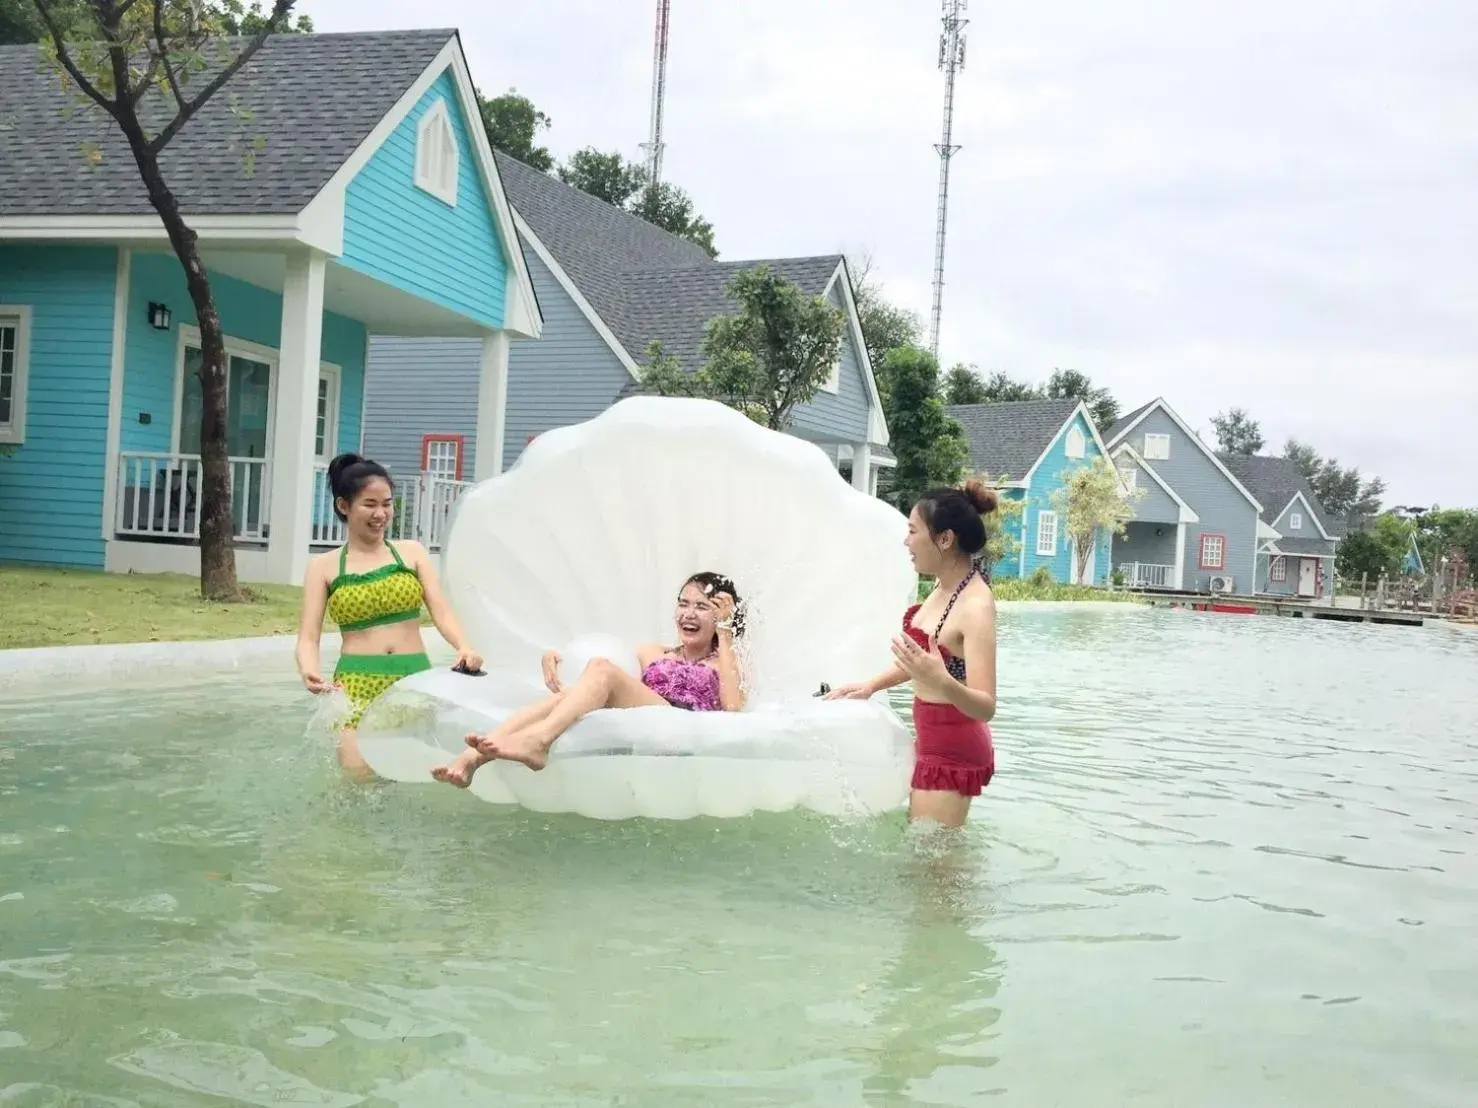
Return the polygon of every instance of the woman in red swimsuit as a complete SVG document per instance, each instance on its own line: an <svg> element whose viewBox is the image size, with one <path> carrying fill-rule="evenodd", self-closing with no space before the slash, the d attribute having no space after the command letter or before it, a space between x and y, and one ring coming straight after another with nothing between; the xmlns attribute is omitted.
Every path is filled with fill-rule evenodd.
<svg viewBox="0 0 1478 1108"><path fill-rule="evenodd" d="M909 515L906 544L918 573L935 578L935 586L924 602L906 609L902 634L893 641L894 666L870 681L834 689L827 697L863 699L908 680L913 681L916 762L912 778L909 819L929 819L950 827L964 824L973 797L979 795L994 773L994 752L988 723L996 711L996 657L995 604L986 569L975 560L987 543L983 517L997 508L996 493L979 482L971 481L962 488L942 488L923 493Z"/></svg>

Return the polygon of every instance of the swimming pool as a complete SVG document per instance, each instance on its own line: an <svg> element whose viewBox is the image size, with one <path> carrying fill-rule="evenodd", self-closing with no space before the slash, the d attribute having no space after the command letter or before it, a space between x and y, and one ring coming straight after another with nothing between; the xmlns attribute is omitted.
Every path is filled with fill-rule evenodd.
<svg viewBox="0 0 1478 1108"><path fill-rule="evenodd" d="M1134 1104L1467 1105L1478 1082L1478 860L1478 636L1453 629L1408 630L1166 612L1047 609L1003 614L1000 770L959 845L906 836L898 818L857 826L794 813L730 821L604 823L494 808L446 788L354 788L337 780L327 750L302 738L308 709L287 661L210 678L162 673L0 694L0 1103L344 1105L849 1104Z"/></svg>

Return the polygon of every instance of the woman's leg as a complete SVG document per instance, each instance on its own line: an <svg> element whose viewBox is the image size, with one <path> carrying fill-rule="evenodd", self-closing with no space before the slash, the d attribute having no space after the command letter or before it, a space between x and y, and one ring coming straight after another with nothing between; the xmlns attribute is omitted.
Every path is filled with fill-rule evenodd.
<svg viewBox="0 0 1478 1108"><path fill-rule="evenodd" d="M495 740L492 736L475 740L477 749L486 757L518 761L536 770L544 768L550 746L571 726L590 712L602 708L627 708L643 706L667 706L668 702L637 679L607 659L597 658L590 663L577 681L563 693L559 703L542 719Z"/></svg>
<svg viewBox="0 0 1478 1108"><path fill-rule="evenodd" d="M347 776L360 781L368 781L373 779L375 775L359 751L356 730L351 726L346 726L340 733L337 746L338 760L341 768Z"/></svg>
<svg viewBox="0 0 1478 1108"><path fill-rule="evenodd" d="M966 822L972 798L953 791L915 789L911 791L908 817L910 822L929 820L947 827L961 827Z"/></svg>
<svg viewBox="0 0 1478 1108"><path fill-rule="evenodd" d="M476 769L489 759L476 746L481 742L496 743L525 727L538 722L549 715L565 694L561 691L516 711L499 724L497 728L486 736L471 734L466 739L468 747L448 763L434 768L431 773L435 779L462 788L467 788Z"/></svg>

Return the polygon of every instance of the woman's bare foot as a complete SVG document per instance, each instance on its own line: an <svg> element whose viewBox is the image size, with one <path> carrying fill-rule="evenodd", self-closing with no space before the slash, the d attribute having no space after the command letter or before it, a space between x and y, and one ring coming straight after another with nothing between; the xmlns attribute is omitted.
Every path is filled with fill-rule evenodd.
<svg viewBox="0 0 1478 1108"><path fill-rule="evenodd" d="M432 776L437 780L464 789L468 787L476 770L488 759L471 745L469 735L469 749L463 752L446 765L435 767L432 771Z"/></svg>
<svg viewBox="0 0 1478 1108"><path fill-rule="evenodd" d="M501 737L469 735L466 741L486 760L496 759L516 761L536 771L541 770L547 765L549 747L552 741L541 734L542 727L523 728Z"/></svg>

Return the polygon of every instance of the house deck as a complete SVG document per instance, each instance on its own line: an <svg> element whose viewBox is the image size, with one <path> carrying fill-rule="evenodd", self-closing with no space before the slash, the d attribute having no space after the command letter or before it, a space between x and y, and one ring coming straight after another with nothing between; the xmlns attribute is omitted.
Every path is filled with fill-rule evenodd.
<svg viewBox="0 0 1478 1108"><path fill-rule="evenodd" d="M1278 598L1231 596L1214 597L1203 593L1180 591L1131 589L1153 607L1180 608L1203 612L1220 610L1228 612L1347 622L1386 624L1405 626L1423 626L1427 617L1424 613L1407 611L1355 609Z"/></svg>

